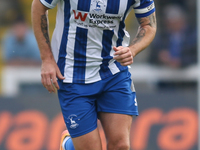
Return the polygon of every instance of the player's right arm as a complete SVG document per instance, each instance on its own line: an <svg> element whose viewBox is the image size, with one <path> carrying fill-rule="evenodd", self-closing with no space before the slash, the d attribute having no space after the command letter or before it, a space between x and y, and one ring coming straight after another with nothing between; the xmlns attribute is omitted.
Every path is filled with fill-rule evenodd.
<svg viewBox="0 0 200 150"><path fill-rule="evenodd" d="M48 30L48 21L47 14L48 8L43 5L40 1L41 0L33 0L32 7L31 16L32 14L32 24L35 36L40 50L40 54L42 62L41 71L41 80L44 87L51 93L51 92L55 92L54 85L58 90L59 88L59 86L57 82L57 77L63 80L64 78L60 72L60 71L55 61L52 53L49 35Z"/></svg>

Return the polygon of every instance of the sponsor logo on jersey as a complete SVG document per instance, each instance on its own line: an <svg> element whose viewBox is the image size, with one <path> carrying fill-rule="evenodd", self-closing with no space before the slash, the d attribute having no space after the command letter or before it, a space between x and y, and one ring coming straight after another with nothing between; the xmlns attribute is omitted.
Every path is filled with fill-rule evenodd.
<svg viewBox="0 0 200 150"><path fill-rule="evenodd" d="M122 19L122 15L116 14L108 14L102 13L106 11L106 7L107 1L105 0L92 0L90 8L90 12L86 12L77 10L73 10L74 18L74 20L77 25L77 26L85 28L95 28L112 29L116 27L117 22L121 21Z"/></svg>
<svg viewBox="0 0 200 150"><path fill-rule="evenodd" d="M88 14L88 13L77 12L74 10L73 9L74 14L74 18L77 20L80 19L81 21L85 21Z"/></svg>
<svg viewBox="0 0 200 150"><path fill-rule="evenodd" d="M100 14L84 12L73 10L74 15L74 19L76 20L77 25L85 27L96 27L100 25L102 26L102 28L116 27L117 26L112 24L114 24L114 20L121 20L122 18L122 16L120 15L114 15ZM86 19L88 16L88 20L86 23Z"/></svg>

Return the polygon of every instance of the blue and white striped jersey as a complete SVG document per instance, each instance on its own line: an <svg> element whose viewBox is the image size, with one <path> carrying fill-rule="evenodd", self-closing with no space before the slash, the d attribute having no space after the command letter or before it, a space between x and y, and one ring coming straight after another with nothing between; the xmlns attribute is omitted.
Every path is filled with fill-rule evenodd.
<svg viewBox="0 0 200 150"><path fill-rule="evenodd" d="M127 69L127 67L121 65L113 59L113 52L114 54L113 46L128 46L130 37L128 33L125 29L125 19L131 10L134 9L136 17L145 17L151 14L155 11L155 8L153 0L40 0L42 4L49 8L53 8L57 5L58 7L56 25L53 35L52 40L52 50L55 58L62 74L64 75L65 79L63 82L68 83L90 83L98 81L111 76L123 70Z"/></svg>

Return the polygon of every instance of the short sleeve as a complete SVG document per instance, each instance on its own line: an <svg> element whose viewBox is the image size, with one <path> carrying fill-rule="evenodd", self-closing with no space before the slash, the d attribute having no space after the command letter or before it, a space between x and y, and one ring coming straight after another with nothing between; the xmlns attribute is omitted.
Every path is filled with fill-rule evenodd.
<svg viewBox="0 0 200 150"><path fill-rule="evenodd" d="M155 12L155 5L153 0L136 0L136 3L134 5L134 11L137 18L145 17L148 16L154 12Z"/></svg>
<svg viewBox="0 0 200 150"><path fill-rule="evenodd" d="M41 3L45 6L51 9L55 7L60 0L40 0Z"/></svg>

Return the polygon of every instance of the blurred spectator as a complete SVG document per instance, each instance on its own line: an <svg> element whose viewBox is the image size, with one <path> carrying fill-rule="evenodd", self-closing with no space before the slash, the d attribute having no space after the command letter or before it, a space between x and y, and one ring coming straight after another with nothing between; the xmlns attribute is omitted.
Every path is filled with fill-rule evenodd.
<svg viewBox="0 0 200 150"><path fill-rule="evenodd" d="M40 63L40 59L39 50L37 45L36 40L32 31L33 30L30 30L23 17L22 18L21 16L16 19L10 30L4 38L2 43L3 47L2 49L3 51L3 59L7 66L8 65L39 65Z"/></svg>
<svg viewBox="0 0 200 150"><path fill-rule="evenodd" d="M0 26L4 25L8 25L13 22L11 21L17 16L23 13L22 11L22 7L20 1L18 0L0 0Z"/></svg>
<svg viewBox="0 0 200 150"><path fill-rule="evenodd" d="M187 66L197 63L197 57L196 30L195 28L191 28L190 25L187 20L186 11L181 8L180 6L176 5L170 5L165 7L163 13L164 14L163 21L164 19L163 27L157 34L155 39L151 46L150 61L150 63L157 65L162 65L174 68L188 67Z"/></svg>

